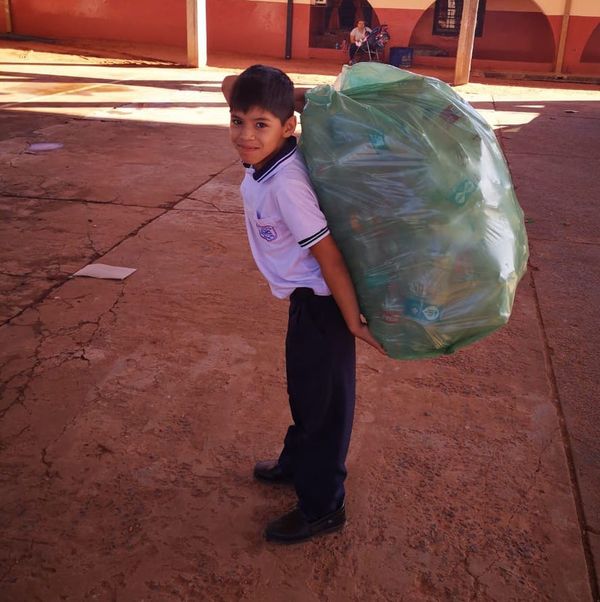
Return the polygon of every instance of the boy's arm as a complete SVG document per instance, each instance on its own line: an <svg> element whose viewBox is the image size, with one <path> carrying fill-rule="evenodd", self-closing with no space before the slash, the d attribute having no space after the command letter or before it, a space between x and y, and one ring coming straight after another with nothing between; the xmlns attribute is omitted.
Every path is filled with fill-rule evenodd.
<svg viewBox="0 0 600 602"><path fill-rule="evenodd" d="M305 95L311 88L294 88L294 108L298 113L302 113L305 105Z"/></svg>
<svg viewBox="0 0 600 602"><path fill-rule="evenodd" d="M385 355L383 347L372 335L367 325L361 318L360 311L354 287L344 260L332 236L328 235L310 248L312 253L319 263L324 278L340 310L351 333L355 336L363 340Z"/></svg>

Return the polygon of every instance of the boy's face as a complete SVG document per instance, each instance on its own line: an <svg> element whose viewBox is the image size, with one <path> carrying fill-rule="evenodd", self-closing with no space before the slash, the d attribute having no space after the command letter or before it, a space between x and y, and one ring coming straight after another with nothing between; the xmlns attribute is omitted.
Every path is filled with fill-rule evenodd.
<svg viewBox="0 0 600 602"><path fill-rule="evenodd" d="M278 117L266 110L259 107L251 107L246 113L231 109L230 126L230 138L242 161L252 165L256 169L260 169L273 156L281 149L287 139L294 133L296 126L296 119L293 114L283 125Z"/></svg>

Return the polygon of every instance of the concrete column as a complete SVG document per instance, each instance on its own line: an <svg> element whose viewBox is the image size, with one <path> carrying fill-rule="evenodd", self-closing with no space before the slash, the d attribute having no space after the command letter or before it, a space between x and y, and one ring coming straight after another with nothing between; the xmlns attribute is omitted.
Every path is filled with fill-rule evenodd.
<svg viewBox="0 0 600 602"><path fill-rule="evenodd" d="M564 8L559 41L559 45L557 51L555 67L555 73L560 74L562 73L565 50L566 40L569 24L572 0L565 0L565 4Z"/></svg>
<svg viewBox="0 0 600 602"><path fill-rule="evenodd" d="M6 27L6 33L12 33L12 20L11 7L10 0L4 0L5 21Z"/></svg>
<svg viewBox="0 0 600 602"><path fill-rule="evenodd" d="M186 0L187 4L187 65L191 67L197 67L207 65L207 33L206 10L206 0Z"/></svg>
<svg viewBox="0 0 600 602"><path fill-rule="evenodd" d="M479 0L464 0L462 12L455 69L454 85L460 85L468 83L470 76L471 65L473 50Z"/></svg>

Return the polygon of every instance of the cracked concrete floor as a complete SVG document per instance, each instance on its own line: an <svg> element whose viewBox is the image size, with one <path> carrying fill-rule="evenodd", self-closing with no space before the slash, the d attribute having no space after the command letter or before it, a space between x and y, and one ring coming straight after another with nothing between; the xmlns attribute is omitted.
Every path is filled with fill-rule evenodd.
<svg viewBox="0 0 600 602"><path fill-rule="evenodd" d="M264 523L294 502L290 490L264 487L250 478L254 460L275 454L288 420L282 360L286 305L272 298L248 255L238 193L241 172L226 135L227 112L217 88L227 69L184 70L153 63L101 58L58 49L1 48L3 84L0 111L1 311L0 598L13 601L94 600L428 601L509 600L592 601L600 552L597 335L599 277L597 179L588 177L597 167L600 93L584 86L526 87L484 81L459 89L498 128L527 217L533 257L507 328L453 356L433 361L395 363L359 346L359 400L349 460L349 526L340 534L288 549L267 545L260 536ZM123 282L68 277L91 261L135 267L138 272ZM288 61L296 82L309 85L332 79ZM62 144L56 151L36 152L29 146L40 141Z"/></svg>

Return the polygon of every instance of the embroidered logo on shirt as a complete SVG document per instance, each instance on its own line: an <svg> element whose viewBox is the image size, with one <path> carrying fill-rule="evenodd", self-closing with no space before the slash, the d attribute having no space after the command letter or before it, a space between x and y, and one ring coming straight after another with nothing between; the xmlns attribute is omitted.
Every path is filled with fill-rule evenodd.
<svg viewBox="0 0 600 602"><path fill-rule="evenodd" d="M259 226L259 234L262 238L268 242L272 242L277 239L278 235L274 227L269 225L265 226Z"/></svg>

